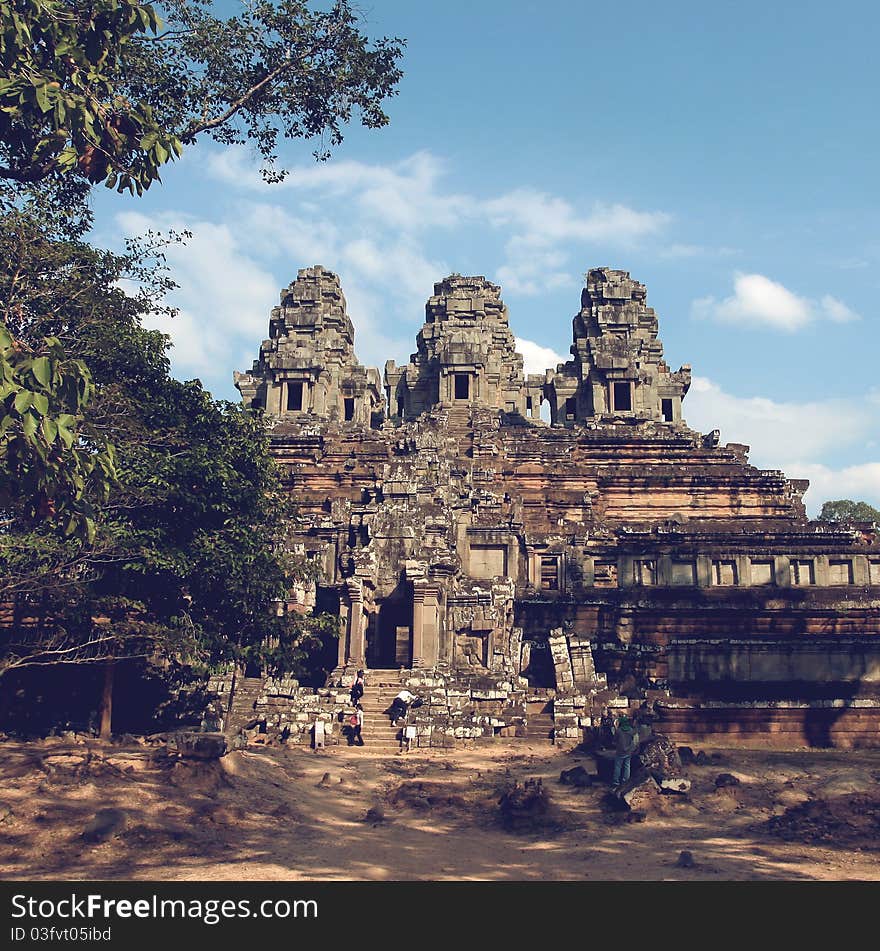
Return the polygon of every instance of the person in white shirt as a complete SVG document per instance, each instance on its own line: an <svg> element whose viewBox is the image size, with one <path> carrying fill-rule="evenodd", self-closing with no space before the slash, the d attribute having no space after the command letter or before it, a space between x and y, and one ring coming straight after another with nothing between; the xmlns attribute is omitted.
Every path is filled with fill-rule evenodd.
<svg viewBox="0 0 880 951"><path fill-rule="evenodd" d="M399 719L402 719L406 714L411 703L416 700L416 696L404 688L397 695L394 699L390 708L389 712L391 719L392 725L396 725Z"/></svg>

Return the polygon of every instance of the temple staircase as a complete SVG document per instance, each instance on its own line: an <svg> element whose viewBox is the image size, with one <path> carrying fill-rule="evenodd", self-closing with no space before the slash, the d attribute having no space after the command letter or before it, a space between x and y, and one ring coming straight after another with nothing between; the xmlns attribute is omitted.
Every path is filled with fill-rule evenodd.
<svg viewBox="0 0 880 951"><path fill-rule="evenodd" d="M401 689L399 669L368 669L366 673L364 694L361 701L364 711L365 724L362 732L365 746L372 751L382 753L391 753L398 752L400 748L400 727L393 727L388 716L385 712Z"/></svg>
<svg viewBox="0 0 880 951"><path fill-rule="evenodd" d="M263 679L259 677L248 677L236 676L231 707L225 718L224 732L230 736L235 735L257 717L255 710L255 703L262 693L263 689Z"/></svg>

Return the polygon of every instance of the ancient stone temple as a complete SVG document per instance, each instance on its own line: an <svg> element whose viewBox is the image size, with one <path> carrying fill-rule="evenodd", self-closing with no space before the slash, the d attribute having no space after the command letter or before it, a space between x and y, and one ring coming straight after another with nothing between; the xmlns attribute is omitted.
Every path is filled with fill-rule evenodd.
<svg viewBox="0 0 880 951"><path fill-rule="evenodd" d="M246 405L262 408L274 416L296 414L369 425L374 414L381 411L381 394L378 371L362 367L355 358L353 348L354 332L338 277L320 266L299 271L297 280L281 294L281 305L271 310L269 339L264 341L250 374L235 374L235 383Z"/></svg>
<svg viewBox="0 0 880 951"><path fill-rule="evenodd" d="M646 303L646 288L621 270L591 269L574 319L571 361L525 377L499 287L480 277L451 276L436 284L409 364L386 363L383 396L377 371L360 366L354 354L354 333L337 276L319 266L301 271L270 317L270 333L250 374L235 376L245 404L266 411L272 425L272 447L297 506L291 541L321 563L324 578L311 598L340 617L336 681L358 667L411 671L411 682L444 686L444 716L476 715L489 702L497 724L523 723L540 690L550 691L556 735L575 738L606 706L656 700L666 731L680 737L719 734L766 738L771 733L799 742L876 743L880 716L880 540L875 526L810 522L801 499L808 484L749 465L746 445L720 445L718 431L703 435L688 428L681 412L691 379L688 365L673 373L664 361L656 314ZM550 403L550 424L539 418L543 399Z"/></svg>

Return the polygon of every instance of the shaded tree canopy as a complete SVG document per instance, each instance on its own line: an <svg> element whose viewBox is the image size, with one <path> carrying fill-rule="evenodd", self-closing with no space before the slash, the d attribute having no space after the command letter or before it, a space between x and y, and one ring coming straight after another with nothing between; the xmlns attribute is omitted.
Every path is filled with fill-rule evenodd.
<svg viewBox="0 0 880 951"><path fill-rule="evenodd" d="M823 505L817 520L831 522L875 522L880 523L880 510L863 501L855 501L847 499L840 500L826 501Z"/></svg>
<svg viewBox="0 0 880 951"><path fill-rule="evenodd" d="M0 178L23 184L70 178L81 196L92 182L140 194L159 178L159 169L204 133L223 144L250 143L260 154L267 180L282 179L285 170L275 168L279 137L320 139L315 155L323 160L343 138L343 126L357 114L365 127L377 129L388 122L383 103L396 92L403 41L395 39L368 40L347 0L338 0L328 11L314 10L299 0L263 0L242 6L236 15L220 16L211 0L165 0L158 9L135 0L0 0L4 28L0 39Z"/></svg>
<svg viewBox="0 0 880 951"><path fill-rule="evenodd" d="M180 382L169 376L168 337L140 325L169 285L157 236L132 242L124 255L102 251L78 240L59 241L46 235L36 219L16 215L0 220L0 299L14 309L16 336L24 348L37 348L50 334L70 359L89 366L92 395L81 411L83 429L97 446L115 446L113 479L104 484L83 486L79 501L92 513L90 533L66 532L63 522L34 507L27 493L0 498L0 601L16 601L21 621L0 645L0 669L174 653L193 662L258 659L267 666L295 670L330 628L330 619L268 611L269 603L287 600L292 584L307 584L315 572L304 556L290 550L285 537L287 505L271 456L262 418L235 404L213 400L198 381ZM136 297L124 293L119 283L136 277L142 289Z"/></svg>

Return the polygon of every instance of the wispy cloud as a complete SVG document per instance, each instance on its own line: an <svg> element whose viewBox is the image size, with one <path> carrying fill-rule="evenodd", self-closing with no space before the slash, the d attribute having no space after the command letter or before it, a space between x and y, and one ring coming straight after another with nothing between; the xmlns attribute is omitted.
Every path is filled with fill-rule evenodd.
<svg viewBox="0 0 880 951"><path fill-rule="evenodd" d="M434 231L466 227L471 234L502 231L505 235L505 257L496 264L493 275L510 295L535 295L566 286L578 286L580 279L579 269L569 266L569 254L583 246L596 245L631 248L640 241L659 234L672 218L665 212L638 210L620 203L596 202L581 208L559 196L529 188L512 189L494 196L467 194L448 188L446 164L428 151L419 151L404 160L387 165L348 161L296 167L281 186L273 186L299 205L296 216L308 215L305 196L337 211L343 205L348 234L371 241L385 258L406 246L415 257L427 257L421 246ZM244 148L209 153L206 163L208 174L240 193L267 194L267 189Z"/></svg>
<svg viewBox="0 0 880 951"><path fill-rule="evenodd" d="M880 391L874 390L854 399L831 398L821 401L779 401L759 396L744 397L729 393L708 378L695 377L683 409L688 424L699 431L720 430L723 442L739 442L750 446L750 462L762 468L782 469L790 478L809 478L811 486L806 499L811 512L815 514L825 499L847 497L862 498L874 504L880 503L880 461L837 468L828 466L823 460L849 451L880 446Z"/></svg>
<svg viewBox="0 0 880 951"><path fill-rule="evenodd" d="M796 294L780 283L758 273L746 274L738 273L734 280L734 294L719 301L711 296L698 299L692 305L692 314L699 319L709 319L723 323L793 332L800 330L809 324L823 318L835 323L843 323L857 320L861 317L840 300L826 294L818 302Z"/></svg>
<svg viewBox="0 0 880 951"><path fill-rule="evenodd" d="M725 246L717 247L680 243L673 243L659 249L658 253L661 258L674 260L679 259L707 258L716 257L728 257L737 255L742 253L739 249Z"/></svg>
<svg viewBox="0 0 880 951"><path fill-rule="evenodd" d="M181 311L176 318L159 317L147 319L146 324L169 334L173 342L171 357L175 372L181 376L201 376L211 388L217 386L217 367L226 367L231 375L230 357L265 337L267 319L266 302L277 300L279 287L274 277L250 256L238 233L228 226L172 213L151 216L138 212L126 212L118 216L118 222L126 233L137 234L152 230L190 230L193 236L183 245L171 245L165 254L180 287L169 298Z"/></svg>

